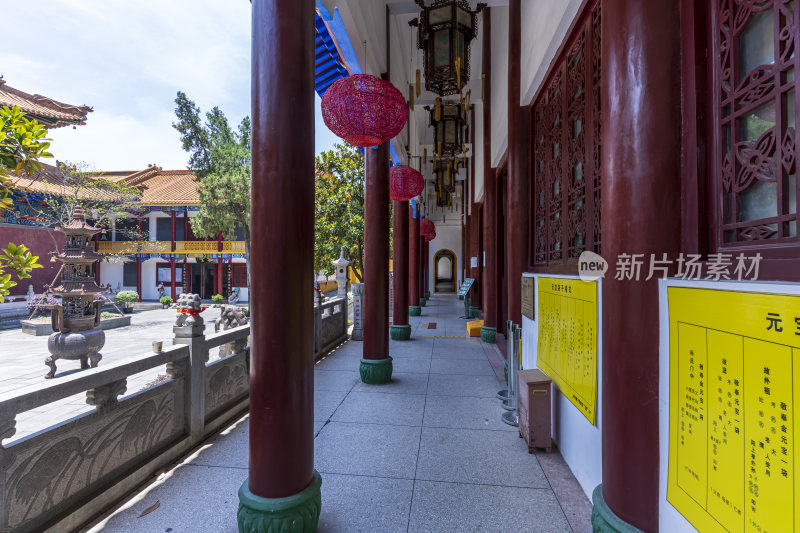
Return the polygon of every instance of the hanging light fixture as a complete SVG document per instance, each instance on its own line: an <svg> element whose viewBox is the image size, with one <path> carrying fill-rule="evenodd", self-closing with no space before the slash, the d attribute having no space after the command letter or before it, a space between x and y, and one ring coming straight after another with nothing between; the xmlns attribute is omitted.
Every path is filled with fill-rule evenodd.
<svg viewBox="0 0 800 533"><path fill-rule="evenodd" d="M463 106L458 102L448 102L437 99L436 105L432 108L428 106L424 107L430 114L430 125L434 130L434 148L439 158L462 152L464 148L464 128L466 121L466 115L463 111Z"/></svg>
<svg viewBox="0 0 800 533"><path fill-rule="evenodd" d="M324 122L333 133L353 146L362 147L370 147L379 145L395 137L402 129L407 121L408 111L404 96L389 82L369 74L355 74L338 80L332 84L322 97L321 110Z"/></svg>
<svg viewBox="0 0 800 533"><path fill-rule="evenodd" d="M390 196L392 200L407 201L417 196L423 191L425 183L422 174L412 167L405 165L394 165L390 171Z"/></svg>
<svg viewBox="0 0 800 533"><path fill-rule="evenodd" d="M478 3L475 11L471 11L469 3L465 0L435 0L430 6L426 6L424 0L415 0L421 8L418 23L419 27L417 45L424 53L425 88L442 96L458 93L469 80L470 74L469 53L471 40L476 36L477 30L476 14L484 8L486 3Z"/></svg>
<svg viewBox="0 0 800 533"><path fill-rule="evenodd" d="M430 220L426 218L422 218L420 221L420 235L424 236L436 231L434 223Z"/></svg>

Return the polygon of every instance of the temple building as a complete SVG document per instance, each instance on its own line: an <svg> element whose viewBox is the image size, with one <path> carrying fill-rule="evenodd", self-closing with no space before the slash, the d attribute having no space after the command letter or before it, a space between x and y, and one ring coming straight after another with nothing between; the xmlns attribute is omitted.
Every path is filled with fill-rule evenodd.
<svg viewBox="0 0 800 533"><path fill-rule="evenodd" d="M34 119L49 129L70 126L85 125L88 113L93 111L92 107L66 104L38 94L30 94L12 87L0 75L0 106L12 107L16 106L27 115L29 119Z"/></svg>

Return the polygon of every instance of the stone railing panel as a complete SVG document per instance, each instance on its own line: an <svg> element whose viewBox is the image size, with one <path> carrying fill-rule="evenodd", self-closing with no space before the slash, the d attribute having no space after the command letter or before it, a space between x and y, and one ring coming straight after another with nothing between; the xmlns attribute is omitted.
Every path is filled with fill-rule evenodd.
<svg viewBox="0 0 800 533"><path fill-rule="evenodd" d="M250 333L250 325L230 329L218 334L212 335L206 338L206 348L211 353L216 346L229 345L232 349L230 355L225 355L206 364L205 373L205 419L207 423L249 398L249 349L246 344Z"/></svg>

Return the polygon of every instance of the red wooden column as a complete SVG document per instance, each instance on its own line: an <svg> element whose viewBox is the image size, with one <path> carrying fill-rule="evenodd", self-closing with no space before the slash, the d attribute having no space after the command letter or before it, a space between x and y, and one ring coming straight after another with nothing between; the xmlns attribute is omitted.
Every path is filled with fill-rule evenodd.
<svg viewBox="0 0 800 533"><path fill-rule="evenodd" d="M409 313L410 316L421 316L420 297L420 247L419 243L420 237L419 233L420 225L420 219L419 206L417 203L416 210L416 216L413 216L413 207L409 206L409 244L408 248L409 252L409 281L408 285Z"/></svg>
<svg viewBox="0 0 800 533"><path fill-rule="evenodd" d="M364 330L363 351L359 369L362 382L370 384L382 384L390 381L392 372L392 359L389 355L388 295L389 235L389 146L387 142L375 147L366 149L365 210L364 219L364 311L363 316Z"/></svg>
<svg viewBox="0 0 800 533"><path fill-rule="evenodd" d="M483 269L483 301L484 323L481 330L481 337L484 342L494 343L498 324L497 301L498 292L497 275L497 187L495 170L491 166L491 14L492 8L484 8L483 13L482 63L484 80L483 109L483 166L484 186L483 239L485 251L485 265Z"/></svg>
<svg viewBox="0 0 800 533"><path fill-rule="evenodd" d="M409 256L409 212L408 201L393 201L393 289L393 322L390 328L390 335L393 340L406 340L410 338L411 329L408 318L409 314L408 302Z"/></svg>
<svg viewBox="0 0 800 533"><path fill-rule="evenodd" d="M136 260L136 291L139 296L138 301L142 301L142 262L141 258L137 257Z"/></svg>
<svg viewBox="0 0 800 533"><path fill-rule="evenodd" d="M521 0L510 0L509 5L508 105L508 184L507 188L508 207L506 265L508 284L508 298L507 302L508 318L517 324L521 324L521 277L527 266L529 201L528 194L528 155L530 148L528 144L529 109L520 106L521 4Z"/></svg>
<svg viewBox="0 0 800 533"><path fill-rule="evenodd" d="M314 199L314 114L315 0L252 0L252 122L251 255L253 272L251 304L251 332L249 479L239 490L238 531L278 530L291 519L296 531L316 531L321 503L320 492L321 478L313 467L313 302L311 295L313 265Z"/></svg>
<svg viewBox="0 0 800 533"><path fill-rule="evenodd" d="M681 167L680 31L678 3L631 0L602 0L602 65L601 78L602 128L602 254L612 265L619 253L667 254L672 259L680 252L680 177ZM603 482L593 495L595 525L614 522L611 514L643 531L658 530L659 447L658 409L659 375L659 318L657 281L616 281L613 275L606 275L603 282L602 448Z"/></svg>
<svg viewBox="0 0 800 533"><path fill-rule="evenodd" d="M420 275L418 283L419 283L420 305L424 307L426 303L426 285L427 281L426 262L426 241L424 236L420 235L419 240L419 262L420 264L419 269Z"/></svg>
<svg viewBox="0 0 800 533"><path fill-rule="evenodd" d="M222 241L222 236L221 231L217 234L218 248L218 254L215 277L215 290L216 294L222 295L223 290L222 257L223 246Z"/></svg>

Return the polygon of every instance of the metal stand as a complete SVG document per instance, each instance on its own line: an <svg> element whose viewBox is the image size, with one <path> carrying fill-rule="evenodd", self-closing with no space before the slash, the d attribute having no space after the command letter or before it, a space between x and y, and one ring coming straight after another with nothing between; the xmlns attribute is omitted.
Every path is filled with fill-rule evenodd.
<svg viewBox="0 0 800 533"><path fill-rule="evenodd" d="M499 400L505 401L509 399L509 393L508 389L499 390L496 396Z"/></svg>
<svg viewBox="0 0 800 533"><path fill-rule="evenodd" d="M463 302L464 300L465 315L459 318L470 320L469 319L469 298L468 296L469 292L466 292L468 293L464 295Z"/></svg>
<svg viewBox="0 0 800 533"><path fill-rule="evenodd" d="M509 358L508 385L508 399L501 404L508 411L502 414L501 418L504 423L514 426L518 426L518 415L517 411L518 395L518 382L517 373L519 369L521 349L521 327L508 320L507 325L508 338L507 353Z"/></svg>

